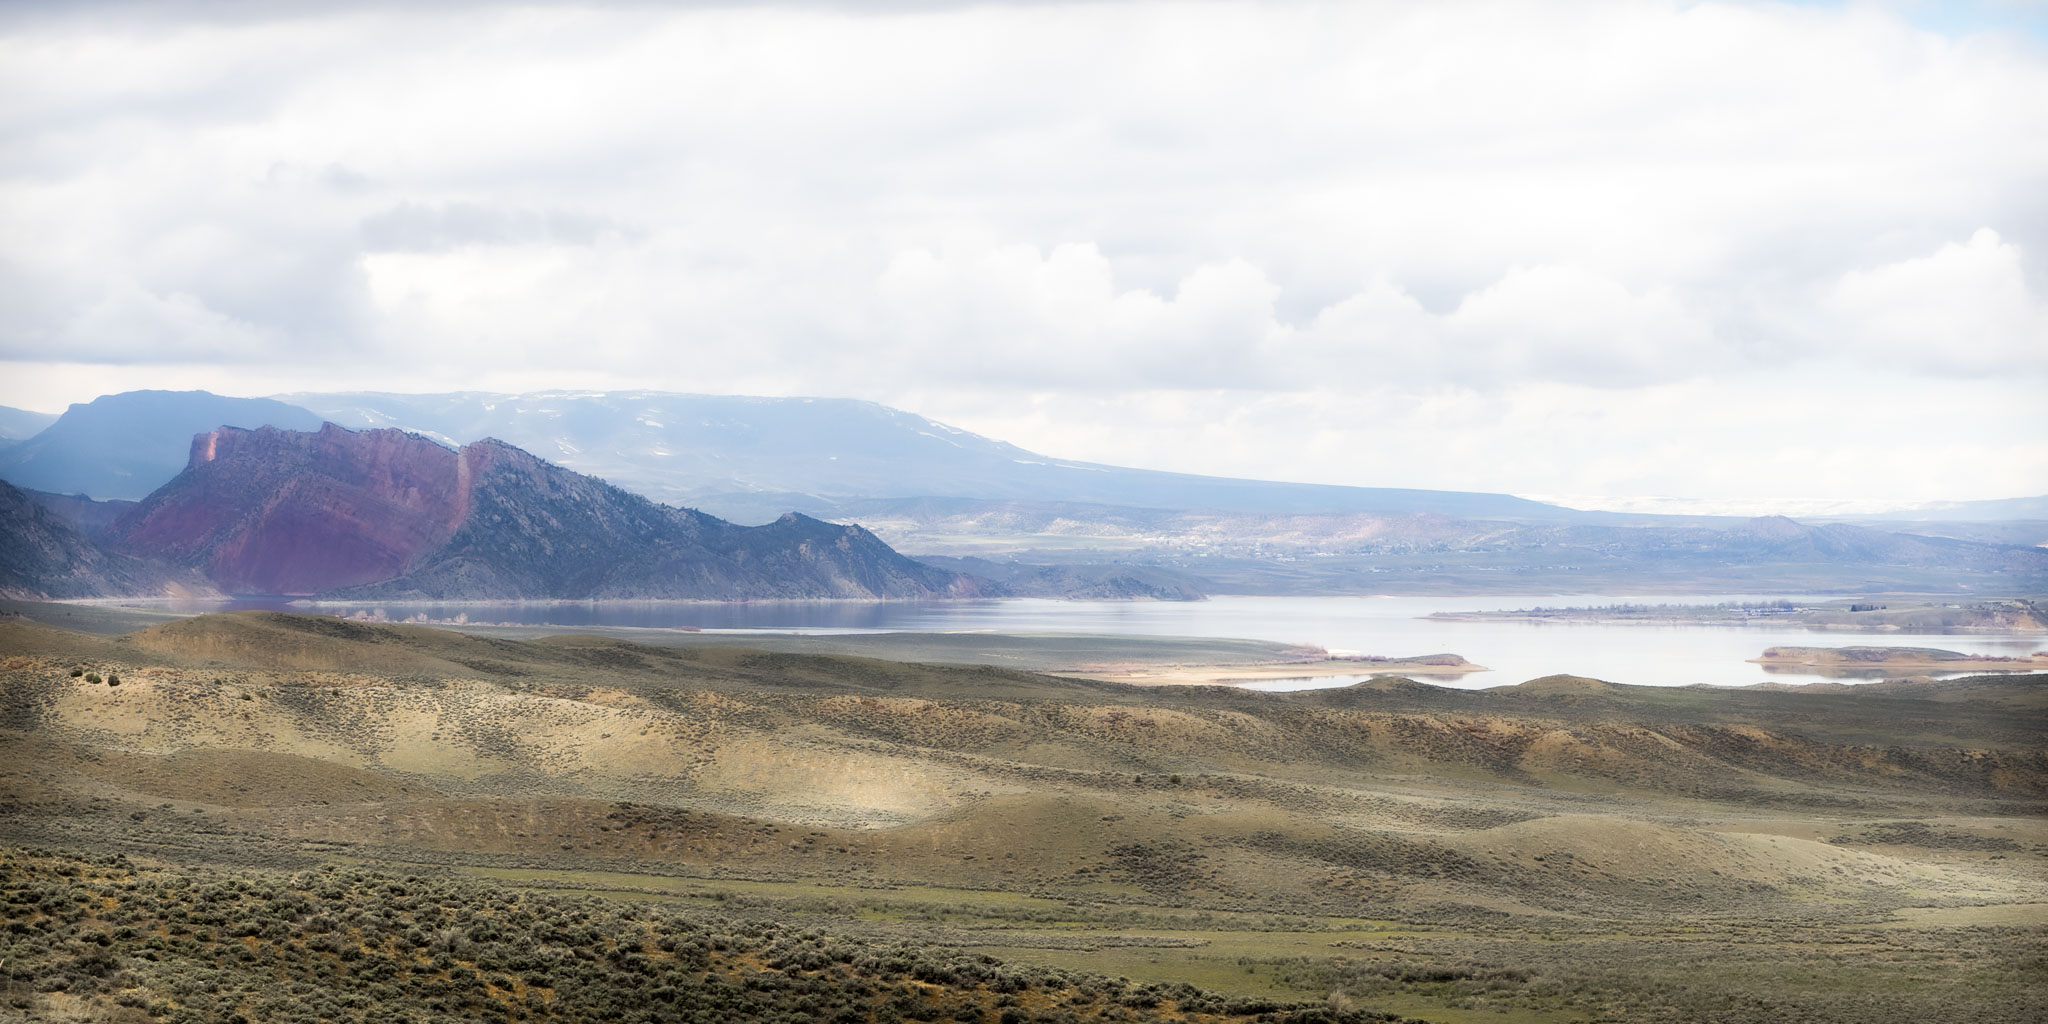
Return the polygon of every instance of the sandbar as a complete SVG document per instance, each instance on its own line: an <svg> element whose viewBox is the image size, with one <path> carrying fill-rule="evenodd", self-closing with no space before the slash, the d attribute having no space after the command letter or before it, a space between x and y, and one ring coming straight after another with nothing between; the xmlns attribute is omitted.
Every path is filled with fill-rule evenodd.
<svg viewBox="0 0 2048 1024"><path fill-rule="evenodd" d="M1233 685L1289 678L1409 674L1437 676L1483 672L1491 670L1452 655L1412 659L1337 658L1309 662L1229 665L1221 664L1152 665L1047 673L1054 675L1153 686L1182 685Z"/></svg>

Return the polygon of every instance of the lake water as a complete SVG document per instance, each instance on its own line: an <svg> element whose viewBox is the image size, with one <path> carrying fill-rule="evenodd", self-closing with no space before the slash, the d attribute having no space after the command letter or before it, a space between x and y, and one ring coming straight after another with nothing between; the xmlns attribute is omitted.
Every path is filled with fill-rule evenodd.
<svg viewBox="0 0 2048 1024"><path fill-rule="evenodd" d="M1431 679L1462 688L1496 686L1561 672L1632 684L1671 685L1818 681L1821 675L1773 670L1746 662L1768 647L1877 645L1943 648L1970 654L2023 657L2044 648L2039 634L1916 635L1748 626L1429 620L1429 613L1616 604L1708 604L1779 599L1747 595L1577 595L1524 597L1220 597L1192 603L1033 600L1025 599L915 603L758 602L734 604L648 603L552 603L461 606L393 603L319 607L324 612L370 611L397 620L419 615L438 621L465 615L474 622L811 633L904 632L1082 633L1240 638L1318 645L1338 654L1408 656L1453 652L1491 671ZM1355 679L1269 682L1265 688L1342 685Z"/></svg>

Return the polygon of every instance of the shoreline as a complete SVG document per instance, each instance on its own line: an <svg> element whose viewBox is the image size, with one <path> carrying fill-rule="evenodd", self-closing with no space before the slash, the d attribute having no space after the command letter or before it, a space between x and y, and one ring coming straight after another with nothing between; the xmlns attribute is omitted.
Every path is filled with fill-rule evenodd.
<svg viewBox="0 0 2048 1024"><path fill-rule="evenodd" d="M1860 660L1835 657L1762 657L1747 659L1748 663L1769 667L1800 668L1828 671L1898 671L1964 673L1980 671L2048 671L2048 654L2022 658L2007 658L1984 656L1968 656L1952 659L1902 657L1893 659Z"/></svg>
<svg viewBox="0 0 2048 1024"><path fill-rule="evenodd" d="M1229 686L1294 678L1325 678L1339 676L1421 675L1426 676L1451 676L1493 671L1487 667L1460 660L1452 664L1413 659L1327 659L1311 662L1246 665L1197 664L1164 666L1123 666L1093 670L1067 670L1044 673L1060 677L1122 683L1140 686L1213 685Z"/></svg>

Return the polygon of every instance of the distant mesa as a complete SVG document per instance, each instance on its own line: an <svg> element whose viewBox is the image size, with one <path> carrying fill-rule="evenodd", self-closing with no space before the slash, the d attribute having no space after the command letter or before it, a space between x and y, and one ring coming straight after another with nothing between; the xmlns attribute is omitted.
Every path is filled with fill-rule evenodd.
<svg viewBox="0 0 2048 1024"><path fill-rule="evenodd" d="M179 473L186 463L189 438L224 424L254 428L265 425L294 430L317 430L322 420L305 409L274 400L225 397L202 391L135 391L103 396L88 403L75 404L39 433L0 452L0 477L20 487L69 495L84 494L96 499L141 499Z"/></svg>

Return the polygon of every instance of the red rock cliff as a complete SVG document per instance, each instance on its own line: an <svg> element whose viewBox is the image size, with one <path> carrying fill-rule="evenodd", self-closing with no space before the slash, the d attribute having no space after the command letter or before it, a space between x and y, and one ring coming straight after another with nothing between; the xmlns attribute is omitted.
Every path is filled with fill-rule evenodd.
<svg viewBox="0 0 2048 1024"><path fill-rule="evenodd" d="M417 557L444 544L466 516L470 475L461 455L425 439L394 430L349 431L328 423L318 433L224 427L195 437L187 471L154 494L113 528L113 545L196 566L228 592L303 595L401 576Z"/></svg>

